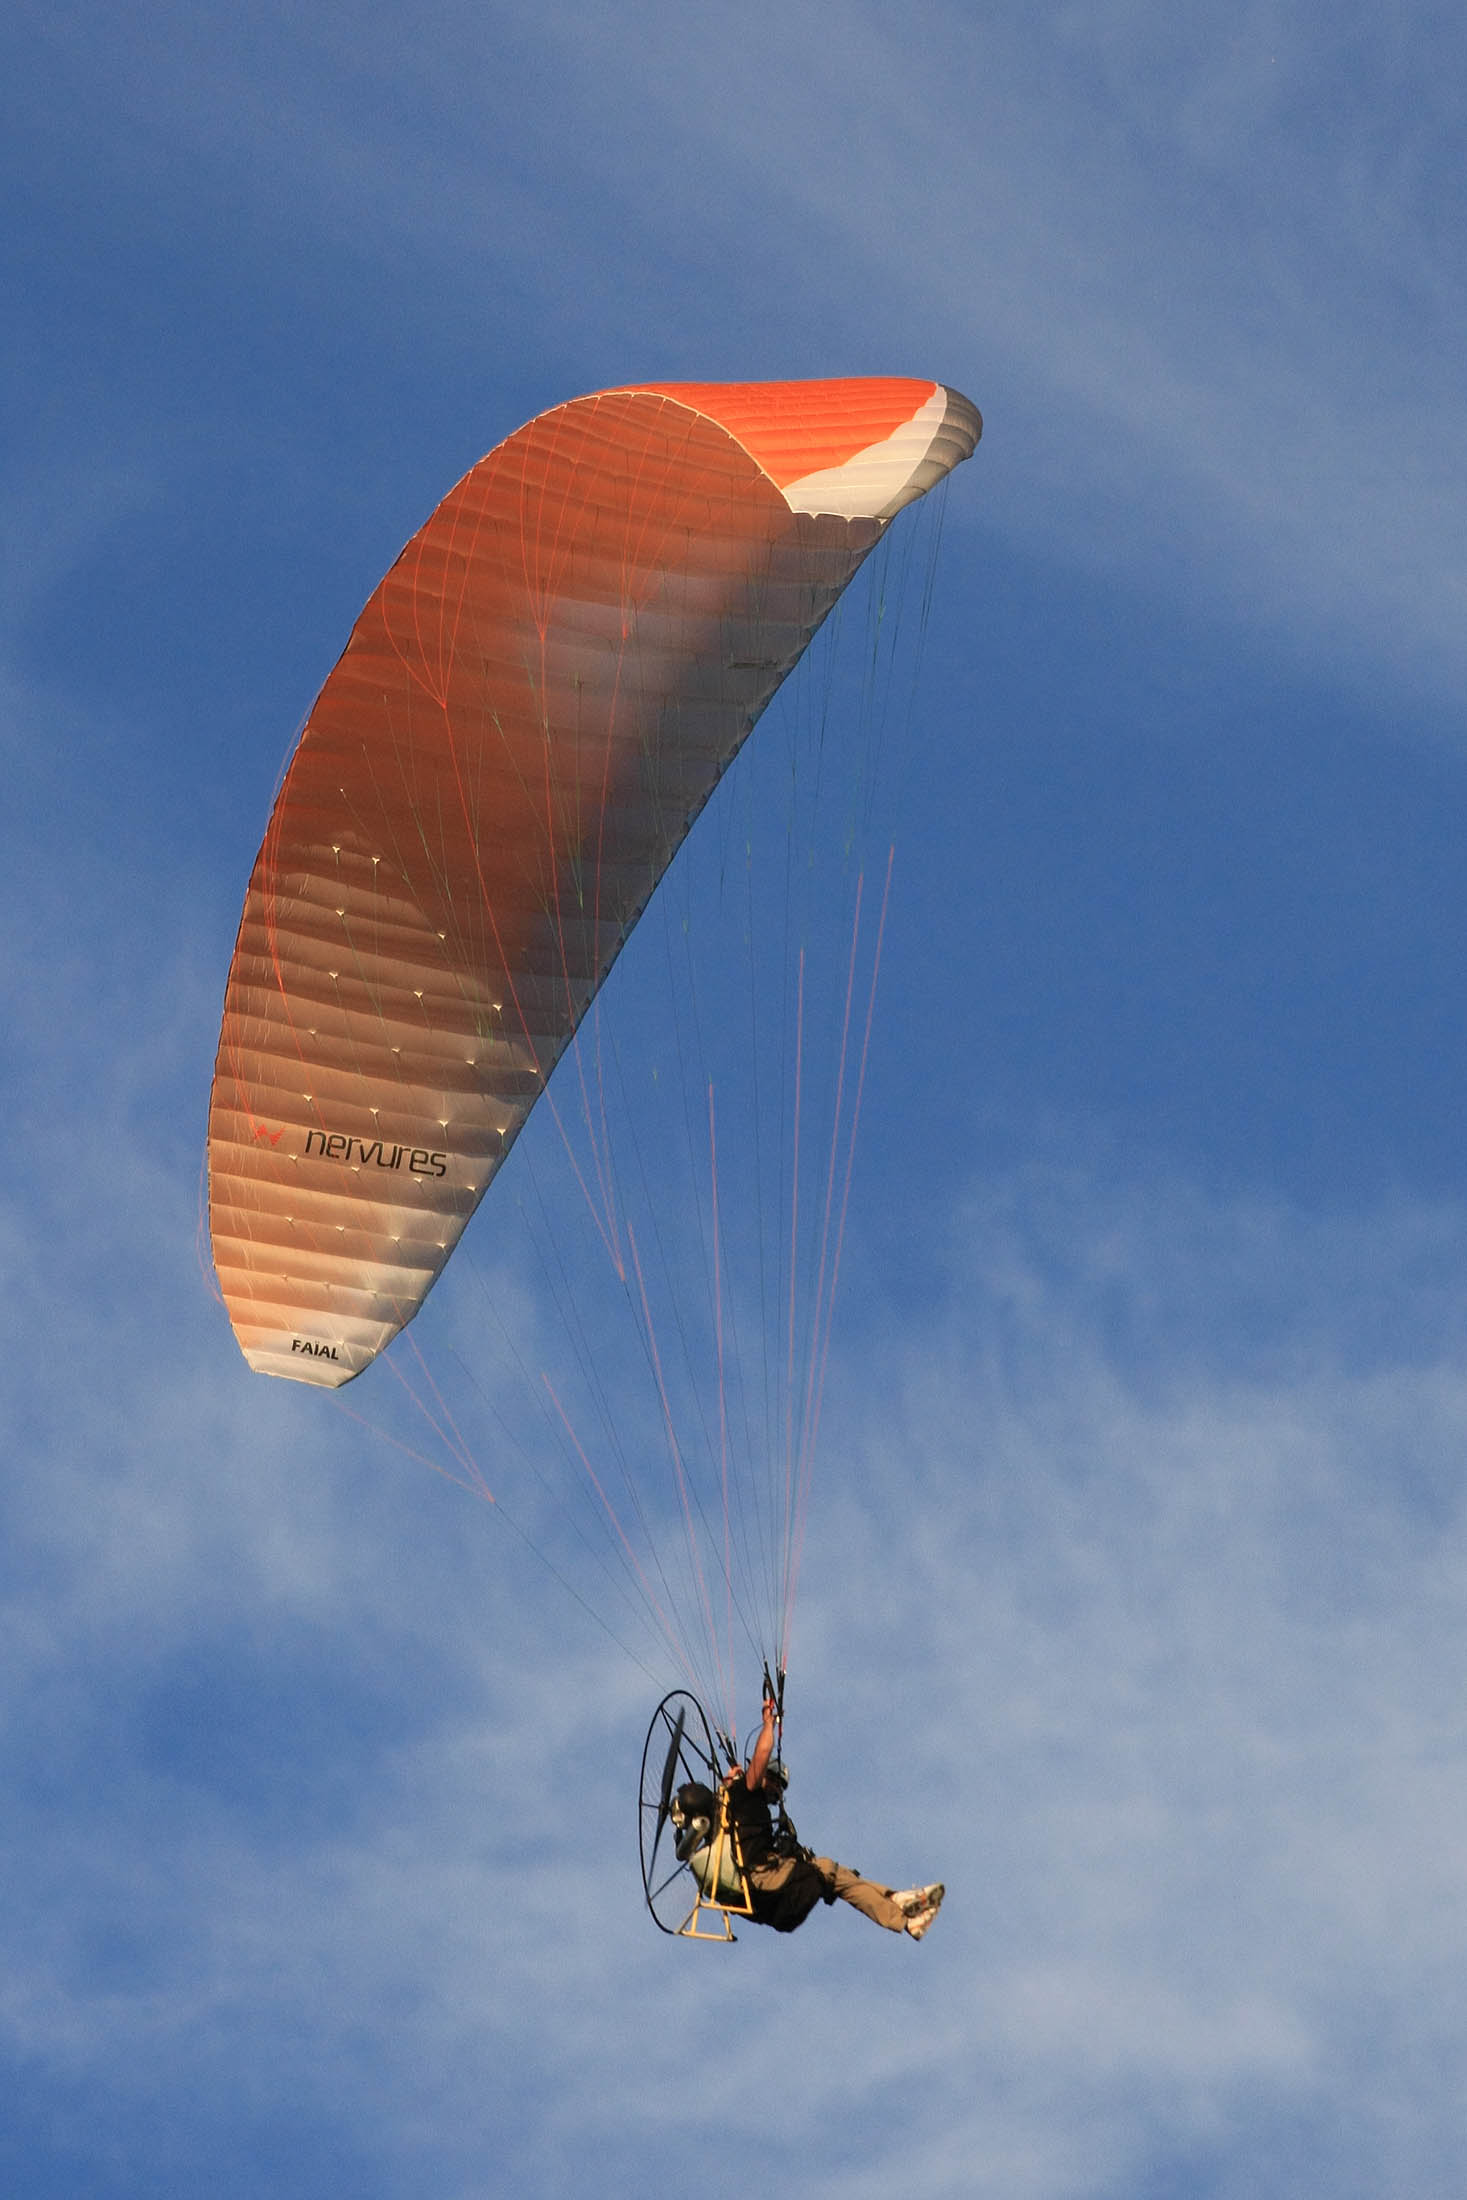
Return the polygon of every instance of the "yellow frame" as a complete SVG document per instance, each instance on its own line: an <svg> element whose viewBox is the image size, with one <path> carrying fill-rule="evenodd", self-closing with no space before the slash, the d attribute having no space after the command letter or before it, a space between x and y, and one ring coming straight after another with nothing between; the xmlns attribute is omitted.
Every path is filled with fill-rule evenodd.
<svg viewBox="0 0 1467 2200"><path fill-rule="evenodd" d="M711 1864L706 1881L715 1889L719 1887L726 1861L731 1860L739 1882L742 1900L735 1902L705 1894L703 1880L694 1872L694 1883L698 1890L692 1910L678 1931L682 1936L700 1940L728 1943L736 1940L732 1922L735 1917L752 1919L754 1914L751 1893L739 1848L736 1831L730 1820L728 1789L721 1785L718 1790L718 1816L711 1847ZM705 1929L699 1921L716 1915L719 1922L719 1930Z"/></svg>

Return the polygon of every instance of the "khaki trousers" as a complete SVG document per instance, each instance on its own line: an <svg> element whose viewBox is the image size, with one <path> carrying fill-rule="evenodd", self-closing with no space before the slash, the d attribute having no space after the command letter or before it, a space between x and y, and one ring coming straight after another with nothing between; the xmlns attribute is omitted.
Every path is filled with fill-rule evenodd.
<svg viewBox="0 0 1467 2200"><path fill-rule="evenodd" d="M877 1924L891 1931L904 1932L907 1920L890 1889L864 1879L857 1873L831 1859L817 1856L813 1858L813 1865L837 1898L846 1902ZM753 1885L761 1891L772 1893L780 1890L797 1867L797 1859L781 1859L776 1862L751 1868L748 1875Z"/></svg>

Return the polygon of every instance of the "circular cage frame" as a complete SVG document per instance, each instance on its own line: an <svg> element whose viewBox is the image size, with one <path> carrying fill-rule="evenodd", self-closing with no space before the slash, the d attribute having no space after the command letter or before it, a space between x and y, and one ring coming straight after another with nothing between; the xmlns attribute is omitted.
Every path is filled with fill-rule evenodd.
<svg viewBox="0 0 1467 2200"><path fill-rule="evenodd" d="M709 1723L698 1699L685 1690L674 1690L664 1697L652 1717L643 1751L639 1792L639 1841L644 1894L649 1911L660 1930L674 1937L680 1933L696 1897L696 1884L687 1864L677 1857L674 1848L662 1849L674 1792L684 1782L695 1781L716 1789L722 1776Z"/></svg>

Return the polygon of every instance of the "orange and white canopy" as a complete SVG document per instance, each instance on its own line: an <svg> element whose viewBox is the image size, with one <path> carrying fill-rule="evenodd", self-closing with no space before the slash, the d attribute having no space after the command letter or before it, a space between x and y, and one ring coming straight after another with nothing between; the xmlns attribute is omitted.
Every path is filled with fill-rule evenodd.
<svg viewBox="0 0 1467 2200"><path fill-rule="evenodd" d="M210 1110L209 1199L214 1262L236 1335L253 1368L335 1387L364 1368L421 1305L667 864L732 757L889 520L973 452L982 426L974 406L943 385L899 378L758 384L659 384L607 391L551 409L492 450L444 499L374 592L314 707L287 771L254 869L229 976Z"/></svg>

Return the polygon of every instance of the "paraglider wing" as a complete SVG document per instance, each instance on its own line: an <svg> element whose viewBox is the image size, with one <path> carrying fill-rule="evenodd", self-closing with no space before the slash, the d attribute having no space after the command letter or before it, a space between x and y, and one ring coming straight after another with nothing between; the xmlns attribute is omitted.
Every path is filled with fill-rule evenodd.
<svg viewBox="0 0 1467 2200"><path fill-rule="evenodd" d="M981 426L968 400L929 381L860 380L806 383L648 386L602 392L544 413L489 454L445 498L372 595L313 709L283 781L251 879L227 991L209 1118L209 1200L215 1270L242 1350L255 1369L336 1387L363 1369L421 1305L676 848L770 698L893 515L972 452Z"/></svg>

